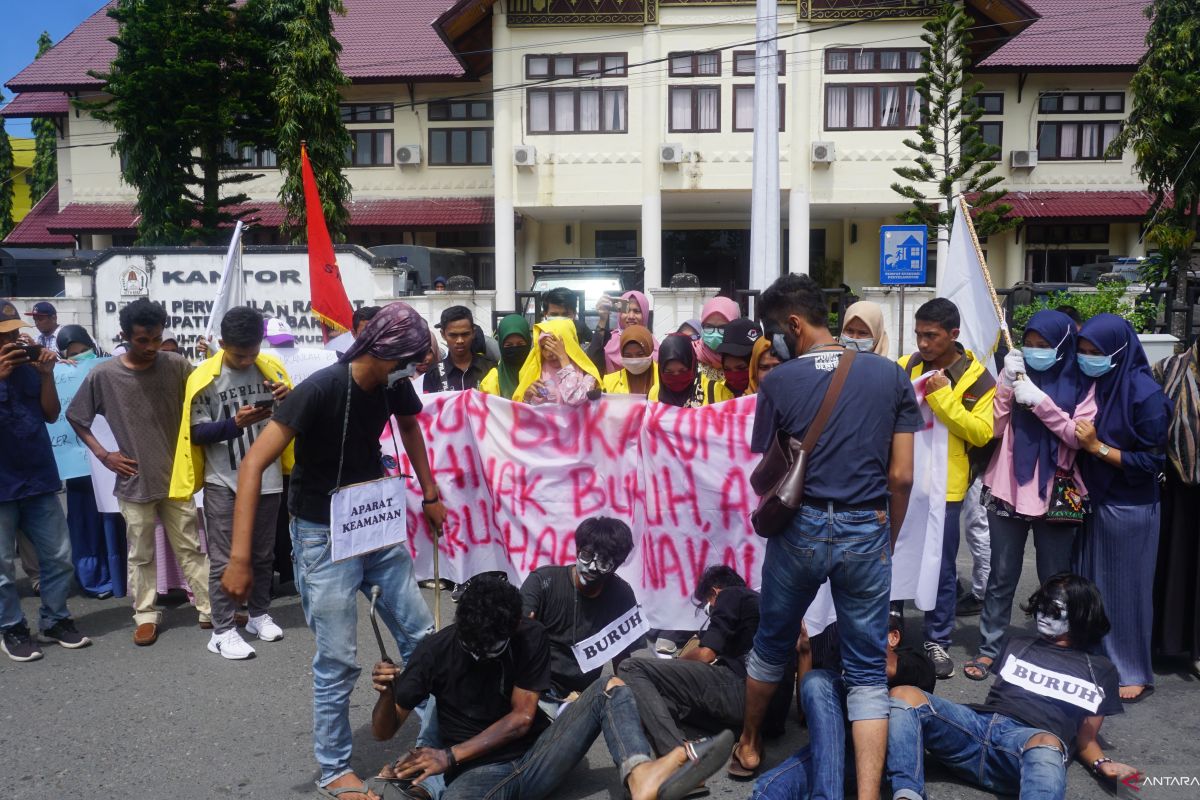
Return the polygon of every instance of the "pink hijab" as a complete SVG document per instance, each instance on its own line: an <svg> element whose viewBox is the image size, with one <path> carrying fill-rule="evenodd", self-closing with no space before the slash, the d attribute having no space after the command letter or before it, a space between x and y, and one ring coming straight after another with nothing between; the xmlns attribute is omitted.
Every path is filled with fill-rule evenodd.
<svg viewBox="0 0 1200 800"><path fill-rule="evenodd" d="M709 316L715 313L725 317L727 322L736 319L741 316L740 308L734 300L724 297L714 297L704 304L701 312L700 319L702 326ZM702 338L693 342L693 347L696 353L697 358L702 362L718 369L722 366L722 357L706 345Z"/></svg>
<svg viewBox="0 0 1200 800"><path fill-rule="evenodd" d="M612 332L609 339L605 344L604 350L606 363L606 373L612 373L620 371L623 367L620 343L622 328L620 315L616 315L617 327ZM638 291L628 291L622 295L622 299L635 302L642 311L643 325L649 329L649 305L648 300L644 294ZM657 361L658 349L658 340L653 338L653 352L652 357Z"/></svg>

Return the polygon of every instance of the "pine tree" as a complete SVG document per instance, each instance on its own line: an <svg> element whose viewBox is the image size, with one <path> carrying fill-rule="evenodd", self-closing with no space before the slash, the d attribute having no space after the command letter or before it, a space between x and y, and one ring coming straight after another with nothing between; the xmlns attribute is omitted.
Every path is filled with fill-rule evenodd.
<svg viewBox="0 0 1200 800"><path fill-rule="evenodd" d="M904 139L905 146L916 151L915 167L898 167L893 171L910 183L893 183L891 188L914 205L900 217L907 224L923 224L940 238L946 236L953 219L955 195L960 192L974 195L972 216L980 237L1014 228L1022 220L1005 217L1013 208L1001 202L1007 191L995 188L1004 180L1001 176L991 174L998 164L999 148L984 142L977 124L983 110L973 99L983 86L970 77L970 20L960 5L954 2L944 2L935 17L926 22L921 39L929 48L924 73L916 82L916 90L924 104L922 119L917 129L917 139ZM931 196L921 187L925 184L936 184L936 194Z"/></svg>
<svg viewBox="0 0 1200 800"><path fill-rule="evenodd" d="M13 215L15 190L14 183L14 162L12 146L5 129L4 119L0 116L0 240L7 236L15 226Z"/></svg>
<svg viewBox="0 0 1200 800"><path fill-rule="evenodd" d="M342 47L333 34L333 14L345 14L342 0L264 0L260 8L263 23L270 31L268 38L274 43L271 54L271 68L274 85L271 94L276 116L275 147L284 181L278 196L287 213L282 233L293 242L305 242L306 222L300 166L300 144L305 141L316 179L329 231L335 241L343 240L349 220L348 204L352 187L343 172L352 141L340 115L341 88L350 83L336 63Z"/></svg>
<svg viewBox="0 0 1200 800"><path fill-rule="evenodd" d="M55 125L51 119L38 117L31 120L31 128L35 135L35 154L30 183L30 191L32 202L36 204L57 182L57 133ZM53 47L53 42L47 31L43 31L37 42L38 47L36 59L40 57Z"/></svg>

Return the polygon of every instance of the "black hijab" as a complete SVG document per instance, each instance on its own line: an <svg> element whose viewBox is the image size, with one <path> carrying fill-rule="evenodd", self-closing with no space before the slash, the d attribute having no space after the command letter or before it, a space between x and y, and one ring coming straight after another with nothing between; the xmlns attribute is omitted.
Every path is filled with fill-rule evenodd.
<svg viewBox="0 0 1200 800"><path fill-rule="evenodd" d="M673 334L665 337L660 344L658 354L658 361L660 373L658 401L677 407L684 407L696 395L696 385L699 380L695 351L690 337L682 334ZM693 374L693 380L685 390L678 392L672 391L663 379L666 367L670 361L681 361Z"/></svg>

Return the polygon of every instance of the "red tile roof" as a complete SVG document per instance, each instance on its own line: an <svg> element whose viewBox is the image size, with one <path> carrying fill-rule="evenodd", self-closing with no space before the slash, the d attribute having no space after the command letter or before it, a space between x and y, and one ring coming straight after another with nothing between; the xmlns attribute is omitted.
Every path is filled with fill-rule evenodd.
<svg viewBox="0 0 1200 800"><path fill-rule="evenodd" d="M1096 67L1103 69L1126 67L1131 69L1139 63L1146 50L1145 39L1150 23L1143 10L1151 4L1145 0L1024 0L1040 15L1038 19L980 62L978 66L981 71L1015 68L1051 69Z"/></svg>
<svg viewBox="0 0 1200 800"><path fill-rule="evenodd" d="M1 244L42 247L75 247L74 237L67 235L53 234L48 231L47 224L58 215L58 190L56 184L46 194L16 226L3 241Z"/></svg>
<svg viewBox="0 0 1200 800"><path fill-rule="evenodd" d="M458 227L492 225L494 218L494 205L491 197L473 197L469 198L430 198L415 200L385 199L370 199L355 201L350 204L350 224L354 227L386 227L429 228Z"/></svg>
<svg viewBox="0 0 1200 800"><path fill-rule="evenodd" d="M375 82L405 78L457 78L465 74L461 64L431 26L432 22L452 4L452 0L345 0L346 16L334 18L335 34L343 48L339 63L347 77L356 82ZM118 24L105 14L111 0L46 53L5 84L15 91L28 91L100 88L102 83L87 74L88 70L105 71L116 54L116 46L109 39L118 33Z"/></svg>
<svg viewBox="0 0 1200 800"><path fill-rule="evenodd" d="M62 116L68 114L70 109L68 97L64 93L48 92L26 92L16 96L12 101L0 108L0 117L11 118L43 117L48 116Z"/></svg>
<svg viewBox="0 0 1200 800"><path fill-rule="evenodd" d="M1037 220L1076 218L1137 219L1145 217L1153 202L1153 196L1145 191L1053 191L1011 192L1001 201L1014 207L1011 215Z"/></svg>
<svg viewBox="0 0 1200 800"><path fill-rule="evenodd" d="M69 203L60 210L55 218L47 223L47 229L52 233L81 233L85 234L122 232L135 229L139 215L135 203L131 202L121 203Z"/></svg>

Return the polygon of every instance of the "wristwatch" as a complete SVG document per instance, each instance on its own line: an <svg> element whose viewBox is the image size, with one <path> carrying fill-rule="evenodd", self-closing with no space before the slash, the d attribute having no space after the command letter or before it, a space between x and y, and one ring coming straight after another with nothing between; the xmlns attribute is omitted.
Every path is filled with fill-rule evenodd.
<svg viewBox="0 0 1200 800"><path fill-rule="evenodd" d="M1098 455L1103 458L1108 456L1112 449L1107 445L1101 442L1098 449Z"/></svg>

